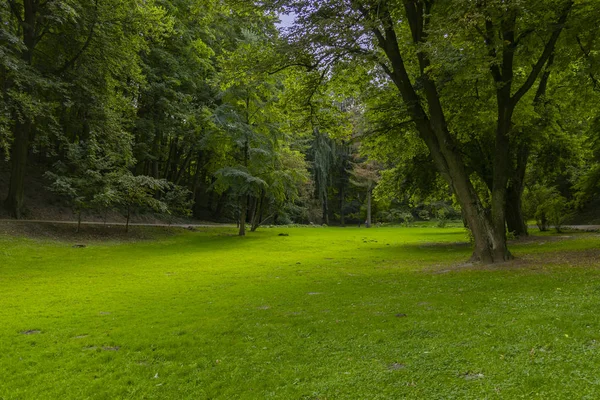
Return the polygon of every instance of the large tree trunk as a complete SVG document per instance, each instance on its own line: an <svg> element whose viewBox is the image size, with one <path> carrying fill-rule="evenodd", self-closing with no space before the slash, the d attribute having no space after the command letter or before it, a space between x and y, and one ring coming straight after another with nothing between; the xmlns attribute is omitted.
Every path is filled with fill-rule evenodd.
<svg viewBox="0 0 600 400"><path fill-rule="evenodd" d="M506 219L507 231L517 237L524 236L528 236L528 228L522 212L522 208L521 193L518 189L511 185L510 184L507 190L506 209Z"/></svg>
<svg viewBox="0 0 600 400"><path fill-rule="evenodd" d="M519 144L516 157L516 165L512 176L507 188L506 211L506 216L507 230L517 236L528 236L528 228L522 210L522 197L526 170L529 156L530 140L528 140ZM541 76L540 81L533 103L534 107L538 108L543 106L543 100L546 94L549 77L551 73L554 60L554 53L547 60L545 69ZM544 123L543 119L540 119L539 123Z"/></svg>
<svg viewBox="0 0 600 400"><path fill-rule="evenodd" d="M378 39L379 45L385 52L391 64L391 68L385 64L381 65L397 87L421 137L429 149L437 169L455 193L474 238L475 245L473 259L488 263L504 261L510 256L507 249L504 229L498 231L483 206L471 182L459 149L448 129L437 88L434 82L429 75L430 63L426 55L422 52L417 53L423 88L429 113L426 113L421 103L421 99L412 84L399 48L393 18L384 3L376 14L383 24L383 33L375 28L374 33ZM425 24L431 11L431 2L423 10L423 4L406 0L405 7L414 43L424 42L426 34ZM495 220L503 216L498 214Z"/></svg>
<svg viewBox="0 0 600 400"><path fill-rule="evenodd" d="M510 173L510 133L513 113L517 104L531 88L551 55L574 1L568 1L549 40L545 44L542 53L523 84L513 94L512 90L515 49L517 45L515 38L516 12L510 9L501 19L500 26L495 26L492 19L486 19L484 35L491 63L489 68L497 87L498 114L494 154L491 214L487 212L472 184L459 148L447 125L436 83L430 75L431 63L425 50L432 3L414 0L404 0L403 4L412 39L417 48L416 56L419 64L419 82L423 92L428 113L424 109L422 96L416 92L403 59L395 26L396 19L391 15L386 2L379 2L377 7L369 9L359 5L358 9L365 17L378 20L371 28L381 49L385 52L389 63L381 62L381 66L397 87L421 137L427 145L437 169L451 187L459 202L468 225L472 232L475 243L473 258L486 263L501 262L512 258L506 243L506 210L507 185ZM498 38L502 49L499 54Z"/></svg>

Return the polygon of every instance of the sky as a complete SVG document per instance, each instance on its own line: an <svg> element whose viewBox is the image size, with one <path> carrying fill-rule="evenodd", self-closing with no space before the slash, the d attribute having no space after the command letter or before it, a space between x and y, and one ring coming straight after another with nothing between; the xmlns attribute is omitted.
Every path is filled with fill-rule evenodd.
<svg viewBox="0 0 600 400"><path fill-rule="evenodd" d="M279 17L281 21L280 23L276 24L278 28L286 28L292 26L295 19L295 14L280 14Z"/></svg>

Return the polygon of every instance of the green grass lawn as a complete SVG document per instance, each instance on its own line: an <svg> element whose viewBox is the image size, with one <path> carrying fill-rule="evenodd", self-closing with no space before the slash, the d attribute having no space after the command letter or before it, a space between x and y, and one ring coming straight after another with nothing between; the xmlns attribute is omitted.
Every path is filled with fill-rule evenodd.
<svg viewBox="0 0 600 400"><path fill-rule="evenodd" d="M272 228L239 239L233 229L211 229L137 243L90 243L87 248L73 248L71 243L0 236L0 399L113 399L117 398L188 399L400 399L497 399L600 399L600 236L596 234L562 234L565 238L548 235L510 246L518 260L498 267L481 267L464 264L470 254L462 229L413 228Z"/></svg>

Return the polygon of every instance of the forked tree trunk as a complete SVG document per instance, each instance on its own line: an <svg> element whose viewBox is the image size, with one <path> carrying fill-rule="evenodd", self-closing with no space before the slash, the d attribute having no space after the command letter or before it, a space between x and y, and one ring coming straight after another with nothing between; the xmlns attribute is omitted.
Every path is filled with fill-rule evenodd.
<svg viewBox="0 0 600 400"><path fill-rule="evenodd" d="M515 168L507 189L506 212L506 216L507 230L517 236L528 236L528 228L522 210L522 197L526 170L529 157L530 140L519 144L517 151ZM543 100L546 94L549 77L551 73L554 60L554 53L547 60L545 69L541 76L540 82L533 102L534 107L538 107L543 106Z"/></svg>
<svg viewBox="0 0 600 400"><path fill-rule="evenodd" d="M425 50L416 52L420 73L419 78L425 100L417 93L406 68L395 28L395 20L390 13L387 2L382 1L374 8L368 9L360 5L356 6L365 18L377 20L376 24L371 28L381 48L385 53L389 63L381 62L381 66L397 87L421 138L428 147L437 169L451 187L459 202L466 221L473 235L475 243L473 258L486 263L501 262L512 258L506 243L506 210L507 187L510 170L510 134L513 112L520 99L530 90L553 51L574 1L568 1L549 40L545 44L541 55L531 70L526 80L513 95L512 90L515 49L515 29L517 16L513 9L504 15L498 28L491 19L485 22L485 42L491 59L497 59L500 51L501 63L490 63L490 71L497 87L496 95L498 110L494 154L491 211L486 210L472 184L459 148L448 127L436 84L430 74L431 63ZM427 42L427 35L433 2L406 0L403 3L407 21L414 44L420 47ZM501 51L497 47L498 36L501 37Z"/></svg>

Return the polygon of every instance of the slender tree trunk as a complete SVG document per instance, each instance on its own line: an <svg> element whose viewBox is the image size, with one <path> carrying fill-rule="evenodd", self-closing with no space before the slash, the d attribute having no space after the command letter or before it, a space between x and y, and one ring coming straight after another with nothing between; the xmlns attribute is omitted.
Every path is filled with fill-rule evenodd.
<svg viewBox="0 0 600 400"><path fill-rule="evenodd" d="M25 180L30 137L33 127L33 122L26 113L19 115L15 112L12 116L14 120L13 133L14 136L11 151L11 172L8 195L5 201L6 208L10 211L14 218L20 219L24 210L24 196ZM36 34L37 22L37 1L31 0L23 0L23 19L21 23L25 48L21 55L22 60L28 65L32 66L33 60L33 55L37 42ZM32 89L25 86L24 90L29 93Z"/></svg>
<svg viewBox="0 0 600 400"><path fill-rule="evenodd" d="M194 193L194 202L196 199L196 190L199 184L201 175L200 172L204 169L201 167L202 157L202 151L198 152L198 156L196 162L196 167L192 181L192 193ZM206 179L206 174L204 173L202 182L204 182L205 177Z"/></svg>
<svg viewBox="0 0 600 400"><path fill-rule="evenodd" d="M247 222L250 223L251 227L251 232L252 230L252 226L254 222L255 217L258 204L258 200L256 197L252 196L248 196L249 199L248 204L248 215Z"/></svg>
<svg viewBox="0 0 600 400"><path fill-rule="evenodd" d="M253 215L251 219L252 226L251 227L251 232L254 232L259 228L262 217L262 210L264 199L264 192L262 189L261 192L260 198L255 201Z"/></svg>
<svg viewBox="0 0 600 400"><path fill-rule="evenodd" d="M130 216L131 216L130 210L130 206L127 207L126 224L126 233L130 232L129 231Z"/></svg>
<svg viewBox="0 0 600 400"><path fill-rule="evenodd" d="M543 232L548 230L548 226L547 219L545 213L543 213L540 218L538 222L538 226L539 230Z"/></svg>
<svg viewBox="0 0 600 400"><path fill-rule="evenodd" d="M175 179L173 181L174 184L179 185L183 176L185 171L187 170L193 154L193 149L189 151L189 152L184 160L184 161L180 168L175 175Z"/></svg>
<svg viewBox="0 0 600 400"><path fill-rule="evenodd" d="M240 219L239 220L239 236L245 236L246 234L246 224L247 212L248 196L242 196L241 199Z"/></svg>
<svg viewBox="0 0 600 400"><path fill-rule="evenodd" d="M11 171L8 195L5 202L6 207L11 213L14 218L21 219L24 209L24 197L25 179L27 167L27 161L29 146L29 137L32 124L28 119L22 122L16 117L14 128L14 139L11 150Z"/></svg>
<svg viewBox="0 0 600 400"><path fill-rule="evenodd" d="M168 180L171 169L172 160L174 157L176 143L176 139L172 139L174 140L171 140L168 146L168 154L167 159L165 163L162 175L163 178Z"/></svg>
<svg viewBox="0 0 600 400"><path fill-rule="evenodd" d="M327 193L324 193L323 196L322 204L323 208L323 212L322 223L328 225L329 225L329 215L328 202Z"/></svg>
<svg viewBox="0 0 600 400"><path fill-rule="evenodd" d="M258 225L262 224L265 220L263 217L265 213L265 210L268 206L268 202L265 201L265 197L263 195L263 197L261 200L261 204L259 216L258 221Z"/></svg>
<svg viewBox="0 0 600 400"><path fill-rule="evenodd" d="M77 229L76 233L80 233L81 223L81 210L79 210L78 213L78 220Z"/></svg>
<svg viewBox="0 0 600 400"><path fill-rule="evenodd" d="M217 218L220 218L222 214L227 198L228 190L220 195L216 205L215 210L213 215ZM211 196L213 192L211 192Z"/></svg>
<svg viewBox="0 0 600 400"><path fill-rule="evenodd" d="M345 191L343 179L340 188L340 223L343 228L345 225L345 216L344 212L345 198Z"/></svg>
<svg viewBox="0 0 600 400"><path fill-rule="evenodd" d="M371 226L372 218L371 214L372 200L372 190L373 189L369 188L367 194L367 213L366 228L370 228Z"/></svg>
<svg viewBox="0 0 600 400"><path fill-rule="evenodd" d="M157 179L160 178L160 168L159 161L162 157L162 134L158 127L155 127L154 134L152 149L152 154L153 158L152 163L152 176Z"/></svg>

